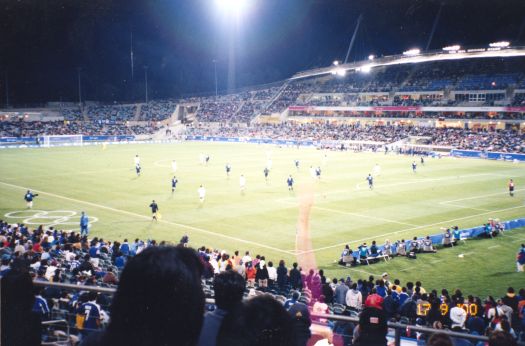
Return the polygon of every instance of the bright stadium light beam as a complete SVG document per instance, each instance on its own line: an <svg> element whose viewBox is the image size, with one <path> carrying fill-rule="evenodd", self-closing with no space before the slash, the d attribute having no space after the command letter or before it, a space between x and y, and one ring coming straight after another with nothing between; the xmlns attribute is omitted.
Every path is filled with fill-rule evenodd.
<svg viewBox="0 0 525 346"><path fill-rule="evenodd" d="M420 54L420 49L416 48L412 49L411 49L403 52L403 55L408 56L415 56Z"/></svg>
<svg viewBox="0 0 525 346"><path fill-rule="evenodd" d="M510 44L510 42L506 41L502 41L498 42L494 42L489 44L490 47L495 48L504 48L509 46Z"/></svg>
<svg viewBox="0 0 525 346"><path fill-rule="evenodd" d="M221 10L226 13L234 13L239 14L244 12L248 9L249 5L252 0L215 0L217 7Z"/></svg>
<svg viewBox="0 0 525 346"><path fill-rule="evenodd" d="M447 46L442 48L443 51L457 51L461 49L460 45L450 45L452 46Z"/></svg>

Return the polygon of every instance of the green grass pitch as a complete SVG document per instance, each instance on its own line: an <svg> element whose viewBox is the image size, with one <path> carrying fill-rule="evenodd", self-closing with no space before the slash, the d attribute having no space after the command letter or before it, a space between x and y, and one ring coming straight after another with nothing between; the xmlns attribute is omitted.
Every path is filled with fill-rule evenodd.
<svg viewBox="0 0 525 346"><path fill-rule="evenodd" d="M354 268L342 268L335 264L345 243L355 247L362 242L404 239L440 232L440 227L456 225L463 228L479 225L491 218L505 220L524 216L525 172L522 165L504 162L448 158L428 159L423 167L417 158L379 153L329 152L308 148L291 148L250 144L185 142L173 144L144 144L97 146L0 150L0 217L13 222L29 221L34 224L62 222L63 228L78 227L78 216L58 218L85 210L92 219L99 219L92 226L90 235L112 240L147 238L177 242L183 234L188 234L193 247L204 245L229 250L250 250L276 262L283 258L289 266L296 258L296 234L301 196L310 196L313 200L310 216L310 237L318 268L324 268L328 277L366 277L386 271L403 282L420 279L427 288L461 288L466 292L477 294L502 294L509 284L519 288L525 282L523 273L515 273L515 255L520 243L525 241L525 230L518 229L494 240L470 240L455 248L418 256L416 261L399 257L389 262ZM47 213L25 212L24 194L26 187L40 192L33 208ZM377 162L382 173L375 179L375 190L369 191L365 178ZM163 218L158 222L152 222L148 206L153 198L158 202ZM172 159L177 160L179 184L175 193L171 193ZM516 180L517 192L514 198L508 197L507 184L509 178ZM143 171L140 177L135 176L133 158L140 154ZM322 179L317 181L310 176L310 166L322 166ZM273 160L269 182L264 181L263 170L269 156ZM197 190L202 183L207 191L206 202L200 207ZM285 180L290 173L296 181L294 193L288 191ZM246 177L246 191L242 195L239 185L240 173ZM199 163L199 154L210 154L208 167ZM232 167L231 177L227 179L224 165L229 162ZM414 159L418 162L417 174L412 172L411 164ZM299 171L294 164L296 159L301 161Z"/></svg>

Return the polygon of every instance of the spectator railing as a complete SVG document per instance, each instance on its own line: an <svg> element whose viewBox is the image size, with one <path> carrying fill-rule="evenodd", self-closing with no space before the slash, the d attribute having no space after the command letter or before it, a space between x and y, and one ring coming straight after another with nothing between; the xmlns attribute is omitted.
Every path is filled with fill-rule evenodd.
<svg viewBox="0 0 525 346"><path fill-rule="evenodd" d="M486 336L475 335L447 330L441 329L437 329L415 325L406 324L395 322L388 322L388 327L394 330L394 338L396 346L400 346L403 334L403 332L417 332L425 334L431 334L442 333L454 338L459 338L474 341L489 341ZM91 291L100 293L113 294L117 291L115 288L69 284L65 283L55 283L43 281L33 281L33 285L48 287L54 287L64 289ZM317 319L324 319L332 321L347 322L357 324L359 323L359 317L355 317L343 315L325 314L320 314L312 313L311 316ZM42 323L43 326L47 326L59 323L68 323L64 320L56 320L52 321L47 321ZM214 304L215 300L210 298L206 298L206 304ZM69 325L67 328L67 335L69 335Z"/></svg>

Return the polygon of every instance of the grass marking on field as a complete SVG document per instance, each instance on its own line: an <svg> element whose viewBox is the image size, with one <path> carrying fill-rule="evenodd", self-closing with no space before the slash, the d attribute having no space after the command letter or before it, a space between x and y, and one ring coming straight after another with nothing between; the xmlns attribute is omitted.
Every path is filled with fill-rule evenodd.
<svg viewBox="0 0 525 346"><path fill-rule="evenodd" d="M489 194L475 196L458 199L451 200L439 202L441 204L448 204L467 200L478 199L482 198L495 196L503 194L507 194L509 193L508 191L502 192L504 191L500 192ZM525 191L525 189L518 189L514 192Z"/></svg>
<svg viewBox="0 0 525 346"><path fill-rule="evenodd" d="M363 270L357 269L349 267L345 267L345 269L350 270L357 272L362 273L369 275L372 275L376 277L380 277L382 275L375 273L370 272Z"/></svg>
<svg viewBox="0 0 525 346"><path fill-rule="evenodd" d="M435 260L429 263L433 264L436 264L444 261L444 259L437 259L439 260Z"/></svg>
<svg viewBox="0 0 525 346"><path fill-rule="evenodd" d="M342 214L358 217L363 218L376 220L383 221L387 223L391 223L398 224L406 226L413 226L420 227L417 225L403 222L394 220L388 219L372 216L356 213L338 210L329 208L321 207L314 205L313 204L312 208L325 211ZM292 206L297 206L297 203L289 201L285 201L284 199L280 199L276 201L278 202Z"/></svg>
<svg viewBox="0 0 525 346"><path fill-rule="evenodd" d="M525 242L525 238L520 238L522 239L516 239L511 241L512 243Z"/></svg>
<svg viewBox="0 0 525 346"><path fill-rule="evenodd" d="M494 246L490 246L486 249L492 249L500 247L500 245L492 245Z"/></svg>
<svg viewBox="0 0 525 346"><path fill-rule="evenodd" d="M290 255L296 255L289 251L247 240L218 233L193 226L177 223L161 219L157 222L163 223L198 232L215 236L237 241L248 244L257 246ZM40 190L32 189L32 191L45 195L82 204L123 214L128 215L147 220L151 220L151 216L144 215L124 210L114 208L91 202L68 197ZM22 190L28 190L29 188L4 182L0 181L0 184L10 187Z"/></svg>
<svg viewBox="0 0 525 346"><path fill-rule="evenodd" d="M326 246L311 250L313 252L317 252L325 250L343 246L349 244L359 244L365 241L372 240L388 236L407 232L424 228L431 227L447 223L468 219L475 217L506 211L522 208L525 208L525 204L521 206L518 206L486 212L458 218L447 220L425 225L410 228L397 231L390 232L379 235L374 236L340 243L332 245Z"/></svg>
<svg viewBox="0 0 525 346"><path fill-rule="evenodd" d="M313 208L326 211L358 217L371 219L383 221L389 223L393 223L408 226L418 227L418 225L388 219L379 217L371 216L366 215L357 213L343 211L335 209L328 208L316 206L313 206Z"/></svg>
<svg viewBox="0 0 525 346"><path fill-rule="evenodd" d="M490 211L489 209L485 209L479 208L470 207L462 205L450 203L441 202L438 204L445 206L449 206L457 208L468 209L479 211L486 211L486 212Z"/></svg>

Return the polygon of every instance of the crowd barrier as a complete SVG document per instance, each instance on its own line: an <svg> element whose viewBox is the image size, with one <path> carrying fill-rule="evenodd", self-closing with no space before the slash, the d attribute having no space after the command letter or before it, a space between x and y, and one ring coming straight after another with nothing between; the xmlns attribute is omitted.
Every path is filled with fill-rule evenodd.
<svg viewBox="0 0 525 346"><path fill-rule="evenodd" d="M483 226L476 226L476 227L465 229L460 230L460 237L462 240L475 238L481 236L485 231ZM507 221L500 222L504 225L504 230L506 231L517 228L525 227L525 218L516 219ZM433 245L440 245L443 243L444 233L429 235ZM405 248L408 250L411 240L411 239L405 241ZM359 251L357 250L353 252L353 256L359 258ZM418 241L426 238L426 236L422 237L418 237ZM384 246L377 246L382 251L384 248Z"/></svg>
<svg viewBox="0 0 525 346"><path fill-rule="evenodd" d="M515 161L525 162L525 154L511 153L489 152L484 151L462 150L452 149L449 156L469 158L476 158L496 160L509 161Z"/></svg>

